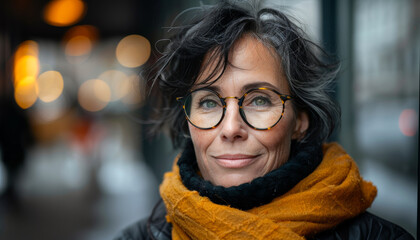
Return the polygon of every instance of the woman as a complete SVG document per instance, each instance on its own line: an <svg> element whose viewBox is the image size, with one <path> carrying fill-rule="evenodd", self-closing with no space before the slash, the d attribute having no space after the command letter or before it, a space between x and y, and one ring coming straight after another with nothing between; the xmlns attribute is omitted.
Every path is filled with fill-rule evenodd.
<svg viewBox="0 0 420 240"><path fill-rule="evenodd" d="M227 3L221 3L211 7L203 7L192 22L177 28L155 69L148 76L157 83L163 97L161 112L162 124L167 124L175 144L182 145L184 150L175 160L172 171L166 174L159 190L163 201L158 203L149 219L137 223L125 230L118 239L390 239L413 239L410 235L401 228L366 212L376 196L376 187L361 178L355 163L337 143L323 143L336 127L339 119L339 107L328 97L329 84L336 74L337 64L326 63L326 54L316 45L305 38L301 30L282 13L272 9L251 10Z"/></svg>

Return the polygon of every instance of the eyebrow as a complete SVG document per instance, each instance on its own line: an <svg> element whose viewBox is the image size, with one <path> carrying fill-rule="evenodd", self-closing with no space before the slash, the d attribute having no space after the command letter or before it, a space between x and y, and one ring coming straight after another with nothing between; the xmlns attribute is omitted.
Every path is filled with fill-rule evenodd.
<svg viewBox="0 0 420 240"><path fill-rule="evenodd" d="M253 82L255 83L250 83L245 85L241 88L241 92L244 93L251 89L263 87L267 87L279 91L276 86L272 85L271 83L265 82ZM206 88L214 91L220 94L221 90L222 89L218 86L208 86L204 88Z"/></svg>
<svg viewBox="0 0 420 240"><path fill-rule="evenodd" d="M243 91L241 92L245 92L251 89L263 87L268 87L272 89L278 90L279 91L276 86L272 85L271 83L265 82L254 82L256 83L252 83L244 85L241 90Z"/></svg>

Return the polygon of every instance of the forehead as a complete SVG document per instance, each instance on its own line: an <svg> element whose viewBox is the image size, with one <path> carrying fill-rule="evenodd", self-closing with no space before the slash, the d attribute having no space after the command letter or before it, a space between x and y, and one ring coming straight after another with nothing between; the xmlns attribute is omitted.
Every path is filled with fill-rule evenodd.
<svg viewBox="0 0 420 240"><path fill-rule="evenodd" d="M283 73L281 64L281 60L274 49L254 37L250 35L246 35L239 39L230 50L228 58L228 64L222 75L220 76L222 70L217 68L217 52L211 51L205 56L202 67L200 76L196 82L198 84L216 81L211 85L217 86L223 89L226 83L234 83L239 89L244 85L251 84L262 82L275 87L275 89L284 93L288 93L288 86L286 78Z"/></svg>
<svg viewBox="0 0 420 240"><path fill-rule="evenodd" d="M281 62L276 52L272 47L267 44L265 44L251 35L246 35L239 39L233 46L233 47L229 53L229 60L233 66L244 69L248 69L250 70L256 67L260 67L270 65L269 67L273 67L279 70L281 69ZM247 61L243 60L247 59ZM263 60L263 62L260 61Z"/></svg>

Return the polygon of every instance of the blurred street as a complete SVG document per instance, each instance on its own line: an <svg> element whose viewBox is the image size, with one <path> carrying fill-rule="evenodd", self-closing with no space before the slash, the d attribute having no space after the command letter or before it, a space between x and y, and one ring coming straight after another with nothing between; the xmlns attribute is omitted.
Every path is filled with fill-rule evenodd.
<svg viewBox="0 0 420 240"><path fill-rule="evenodd" d="M22 178L19 187L19 196L9 202L4 199L0 203L0 239L42 239L46 240L61 239L110 239L126 226L140 219L147 217L158 198L157 182L150 170L147 166L130 163L116 164L112 166L102 166L97 174L97 178L88 178L96 175L86 172L85 176L80 173L80 169L67 170L73 177L47 174L55 169L66 168L62 166L40 166L44 163L38 162L34 168L43 168L42 172L26 175L26 179ZM48 176L49 186L44 185L44 176Z"/></svg>

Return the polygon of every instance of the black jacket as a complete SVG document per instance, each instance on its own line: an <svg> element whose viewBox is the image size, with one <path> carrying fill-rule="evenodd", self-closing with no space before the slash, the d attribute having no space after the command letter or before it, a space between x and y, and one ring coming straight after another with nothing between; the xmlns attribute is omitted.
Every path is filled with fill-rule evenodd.
<svg viewBox="0 0 420 240"><path fill-rule="evenodd" d="M402 240L409 240L414 239L410 234L400 227L394 224L367 212L366 212L354 218L346 221L334 228L319 234L312 238L314 240L341 240L352 239L375 240L391 239ZM154 239L159 240L166 240L171 239L171 235L172 225L166 222L166 210L162 201L160 201L153 212L150 220L146 219L137 222L126 229L117 237L113 240L150 240Z"/></svg>

